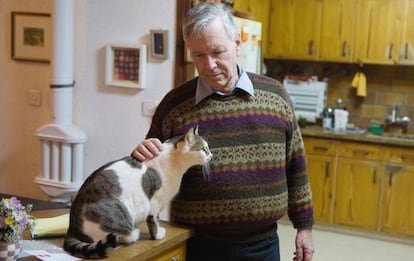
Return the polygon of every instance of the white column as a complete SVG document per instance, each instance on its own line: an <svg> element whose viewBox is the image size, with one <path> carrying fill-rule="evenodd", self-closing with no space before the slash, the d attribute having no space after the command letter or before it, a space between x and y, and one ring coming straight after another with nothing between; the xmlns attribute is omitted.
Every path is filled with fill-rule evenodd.
<svg viewBox="0 0 414 261"><path fill-rule="evenodd" d="M60 181L67 183L71 183L72 169L72 151L71 144L69 143L62 143L61 146L61 179Z"/></svg>
<svg viewBox="0 0 414 261"><path fill-rule="evenodd" d="M42 173L42 177L45 179L49 179L51 178L50 173L50 161L51 157L50 142L46 140L41 140L42 150L43 155L42 162L42 170L41 168Z"/></svg>
<svg viewBox="0 0 414 261"><path fill-rule="evenodd" d="M54 25L54 53L53 65L54 73L51 86L53 93L53 119L54 123L63 124L72 124L72 114L73 106L72 97L74 78L73 72L74 34L74 25L73 20L74 4L72 0L55 0Z"/></svg>
<svg viewBox="0 0 414 261"><path fill-rule="evenodd" d="M82 143L76 143L78 144L73 144L73 177L72 182L77 183L79 184L83 182L84 177L83 176L83 160L84 148L84 144Z"/></svg>
<svg viewBox="0 0 414 261"><path fill-rule="evenodd" d="M52 172L51 179L54 181L59 181L59 177L60 161L60 142L54 141L52 143L52 151L51 164Z"/></svg>

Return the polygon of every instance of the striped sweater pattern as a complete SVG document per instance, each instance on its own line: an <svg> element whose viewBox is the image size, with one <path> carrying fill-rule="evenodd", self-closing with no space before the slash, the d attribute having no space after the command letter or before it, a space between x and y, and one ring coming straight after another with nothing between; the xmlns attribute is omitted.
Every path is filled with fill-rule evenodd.
<svg viewBox="0 0 414 261"><path fill-rule="evenodd" d="M311 203L311 193L307 173L303 141L287 94L280 82L264 76L248 73L255 89L255 96L250 96L246 93L224 97L216 95L209 96L195 105L196 78L170 91L159 105L155 114L147 137L157 137L163 141L174 136L184 133L193 126L198 125L200 134L208 141L214 159L210 162L211 174L207 177L203 175L201 167L193 167L184 175L179 193L172 204L171 214L174 221L208 231L219 236L244 238L259 232L264 238L275 224L287 211L295 228L310 228L313 224L313 209Z"/></svg>

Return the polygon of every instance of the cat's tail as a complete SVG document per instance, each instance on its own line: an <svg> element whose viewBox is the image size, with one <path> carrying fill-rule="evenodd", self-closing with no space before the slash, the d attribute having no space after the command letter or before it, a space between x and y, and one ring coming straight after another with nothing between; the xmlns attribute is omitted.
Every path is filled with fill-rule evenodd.
<svg viewBox="0 0 414 261"><path fill-rule="evenodd" d="M89 259L94 259L107 257L110 251L111 251L118 246L118 237L114 234L108 234L105 239L103 239L97 242L92 243L84 242L74 237L69 236L69 235L65 238L63 247L65 251L66 251L72 255L77 257Z"/></svg>

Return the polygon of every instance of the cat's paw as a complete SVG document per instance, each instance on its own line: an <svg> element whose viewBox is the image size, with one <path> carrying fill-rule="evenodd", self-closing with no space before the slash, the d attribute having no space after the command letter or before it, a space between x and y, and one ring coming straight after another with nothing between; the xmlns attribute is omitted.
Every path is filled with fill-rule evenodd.
<svg viewBox="0 0 414 261"><path fill-rule="evenodd" d="M166 235L166 229L162 227L158 227L157 232L155 238L155 239L159 240L160 239L164 239Z"/></svg>
<svg viewBox="0 0 414 261"><path fill-rule="evenodd" d="M140 230L137 228L133 229L129 235L121 235L120 238L120 242L125 244L129 244L138 241L140 237Z"/></svg>

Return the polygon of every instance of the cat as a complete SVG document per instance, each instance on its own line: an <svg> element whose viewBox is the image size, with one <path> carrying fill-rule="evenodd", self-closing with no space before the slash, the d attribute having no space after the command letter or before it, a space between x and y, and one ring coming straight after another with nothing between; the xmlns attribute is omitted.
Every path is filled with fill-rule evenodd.
<svg viewBox="0 0 414 261"><path fill-rule="evenodd" d="M208 162L213 158L205 139L198 135L198 127L193 127L184 135L175 137L163 143L163 149L160 155L148 161L141 162L130 156L109 163L94 171L85 181L79 190L72 203L70 211L70 220L63 246L64 250L74 256L85 258L102 258L108 256L109 252L121 244L129 244L139 240L140 232L136 225L146 221L150 235L152 239L163 239L166 233L165 229L159 225L158 216L161 211L173 198L178 192L182 177L188 168L197 165L208 167Z"/></svg>

